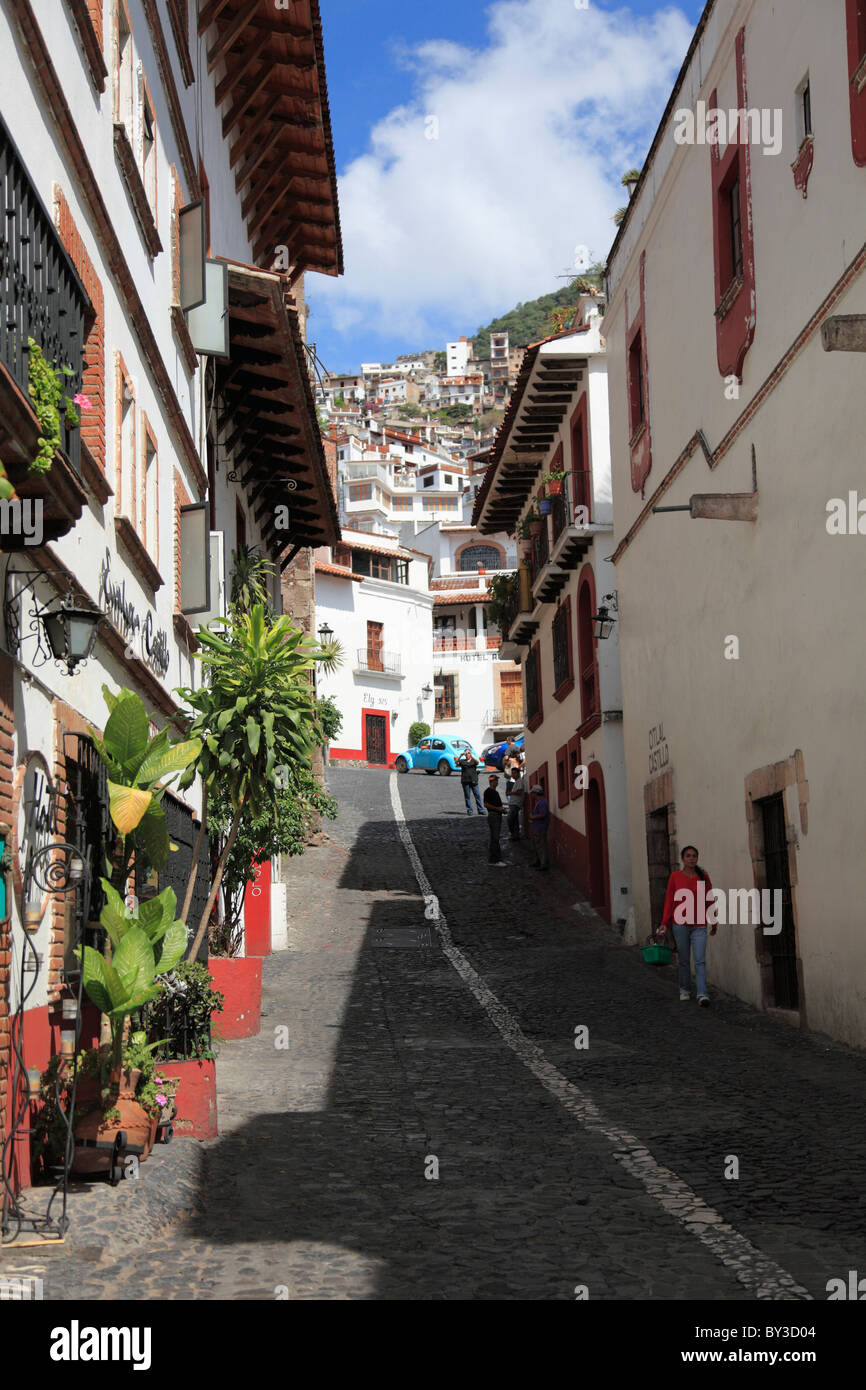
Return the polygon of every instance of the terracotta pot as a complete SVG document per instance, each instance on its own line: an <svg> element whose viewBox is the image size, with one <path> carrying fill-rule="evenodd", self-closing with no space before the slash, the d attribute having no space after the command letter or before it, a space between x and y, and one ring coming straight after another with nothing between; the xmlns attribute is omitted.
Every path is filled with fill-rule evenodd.
<svg viewBox="0 0 866 1390"><path fill-rule="evenodd" d="M563 482L562 478L557 480L550 480L547 484L547 491L549 496L552 497L561 495L563 490Z"/></svg>
<svg viewBox="0 0 866 1390"><path fill-rule="evenodd" d="M545 524L542 518L538 518L537 520L531 520L529 524L531 536L536 537L542 534Z"/></svg>
<svg viewBox="0 0 866 1390"><path fill-rule="evenodd" d="M135 1089L141 1074L139 1069L117 1071L112 1074L112 1085L117 1088L116 1101L111 1098L103 1105L98 1080L85 1078L85 1096L92 1097L85 1102L94 1106L75 1123L75 1147L72 1170L76 1175L106 1171L120 1164L127 1153L135 1154L141 1162L150 1154L155 1134L155 1121L135 1099ZM105 1119L106 1111L119 1111L119 1117Z"/></svg>

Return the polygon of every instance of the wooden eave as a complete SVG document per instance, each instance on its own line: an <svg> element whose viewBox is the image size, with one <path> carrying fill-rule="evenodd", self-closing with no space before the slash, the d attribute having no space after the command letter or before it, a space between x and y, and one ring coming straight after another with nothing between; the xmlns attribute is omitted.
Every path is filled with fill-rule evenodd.
<svg viewBox="0 0 866 1390"><path fill-rule="evenodd" d="M276 8L271 0L208 0L199 13L199 35L205 35L208 72L221 69L215 98L223 108L222 122L256 264L273 266L279 246L288 246L293 280L306 269L337 276L344 271L335 164L327 90L319 0L293 0L290 8Z"/></svg>
<svg viewBox="0 0 866 1390"><path fill-rule="evenodd" d="M288 278L283 275L229 262L230 359L217 365L217 391L220 402L220 446L226 450L256 518L261 522L269 551L275 559L291 548L338 544L340 533L336 504L329 479L296 312L288 296ZM286 505L291 523L286 530L275 526L276 507Z"/></svg>

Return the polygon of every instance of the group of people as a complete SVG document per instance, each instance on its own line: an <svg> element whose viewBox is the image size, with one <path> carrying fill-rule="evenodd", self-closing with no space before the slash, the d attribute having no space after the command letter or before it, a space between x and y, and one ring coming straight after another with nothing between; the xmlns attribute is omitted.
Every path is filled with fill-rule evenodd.
<svg viewBox="0 0 866 1390"><path fill-rule="evenodd" d="M663 940L670 931L675 939L678 961L679 999L685 1002L691 998L691 957L694 961L698 1002L701 1007L709 1007L706 970L706 945L708 926L710 935L716 935L716 926L706 922L705 896L712 888L709 877L699 864L698 849L688 844L681 853L683 867L670 875L658 938ZM507 814L507 826L511 841L522 840L521 824L526 802L525 761L513 738L509 736L502 762L505 785L505 804L498 791L500 775L490 774L482 799L479 793L479 760L468 746L458 759L467 815L473 815L473 797L477 815L487 815L489 832L488 863L504 867L500 844L502 817ZM535 784L529 788L530 803L529 826L534 855L533 867L542 870L549 868L547 837L550 820L549 804L541 784ZM695 903L685 922L677 922L676 903L683 890L695 897ZM700 882L706 894L697 894Z"/></svg>
<svg viewBox="0 0 866 1390"><path fill-rule="evenodd" d="M500 779L499 774L490 774L482 801L479 794L478 777L479 761L470 748L465 749L458 760L467 813L473 815L473 795L477 815L487 815L489 834L488 861L491 865L503 866L505 862L501 852L500 839L503 816L507 814L507 825L511 841L522 840L521 824L526 802L525 761L513 738L509 736L502 761L502 767L505 780L505 804L498 790ZM541 785L535 784L528 789L530 797L529 828L535 857L532 867L546 871L549 866L547 840L550 818L550 807Z"/></svg>

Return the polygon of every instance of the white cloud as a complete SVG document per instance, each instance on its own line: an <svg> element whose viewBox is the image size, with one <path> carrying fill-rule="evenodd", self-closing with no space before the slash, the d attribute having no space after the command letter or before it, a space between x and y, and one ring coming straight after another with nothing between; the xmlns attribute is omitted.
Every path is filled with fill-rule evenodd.
<svg viewBox="0 0 866 1390"><path fill-rule="evenodd" d="M498 0L488 10L489 43L475 51L447 41L430 40L400 55L416 77L415 100L391 111L371 132L369 151L349 164L339 182L346 274L339 282L317 277L308 289L316 309L336 332L350 333L362 323L374 334L398 335L411 345L439 345L434 325L446 312L453 333L472 332L480 322L518 302L549 291L573 264L575 246L587 245L596 259L604 259L615 231L611 216L627 197L619 181L625 169L642 160L691 37L693 25L675 8L641 20L627 10L576 9L572 0ZM430 116L438 123L433 139Z"/></svg>

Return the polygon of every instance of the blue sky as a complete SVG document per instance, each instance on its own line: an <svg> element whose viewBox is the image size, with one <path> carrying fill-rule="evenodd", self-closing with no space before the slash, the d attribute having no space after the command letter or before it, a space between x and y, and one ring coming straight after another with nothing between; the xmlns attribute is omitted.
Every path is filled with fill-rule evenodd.
<svg viewBox="0 0 866 1390"><path fill-rule="evenodd" d="M347 274L338 282L308 276L309 334L329 370L356 370L362 360L389 360L399 352L439 346L512 306L555 288L587 252L602 260L613 238L612 212L622 203L621 172L644 157L702 8L701 0L663 4L650 0L592 0L584 11L571 0L390 0L322 0L322 18Z"/></svg>

